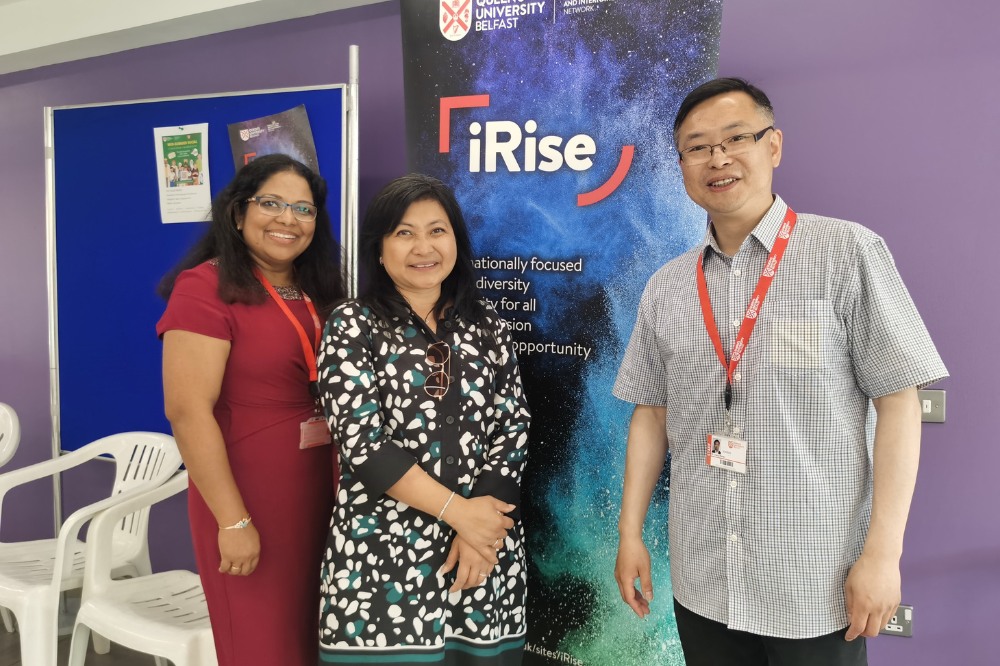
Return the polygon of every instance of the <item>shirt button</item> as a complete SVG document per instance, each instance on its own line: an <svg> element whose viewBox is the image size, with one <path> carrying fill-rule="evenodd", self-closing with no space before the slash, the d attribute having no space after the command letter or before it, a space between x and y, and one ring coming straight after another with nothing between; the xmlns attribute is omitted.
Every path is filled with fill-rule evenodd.
<svg viewBox="0 0 1000 666"><path fill-rule="evenodd" d="M733 379L735 381L740 381L741 379L741 373L737 372L735 374L734 372Z"/></svg>
<svg viewBox="0 0 1000 666"><path fill-rule="evenodd" d="M450 455L445 458L445 463L449 465L451 465L455 464L455 457Z"/></svg>
<svg viewBox="0 0 1000 666"><path fill-rule="evenodd" d="M732 430L734 434L738 434L737 435L741 433L741 428L737 426L733 426Z"/></svg>
<svg viewBox="0 0 1000 666"><path fill-rule="evenodd" d="M740 324L739 320L734 320L732 321L732 325L734 328L738 328L740 325Z"/></svg>
<svg viewBox="0 0 1000 666"><path fill-rule="evenodd" d="M455 422L455 418L454 417L450 415L446 417L445 422L450 425L454 423Z"/></svg>
<svg viewBox="0 0 1000 666"><path fill-rule="evenodd" d="M731 534L730 536L730 540L733 542L737 542L739 539L738 535L736 534Z"/></svg>
<svg viewBox="0 0 1000 666"><path fill-rule="evenodd" d="M730 483L730 487L733 488L737 488L738 486L738 481L735 480L731 480Z"/></svg>
<svg viewBox="0 0 1000 666"><path fill-rule="evenodd" d="M450 329L453 328L454 323L450 320L444 321L444 325L446 329Z"/></svg>
<svg viewBox="0 0 1000 666"><path fill-rule="evenodd" d="M741 274L741 270L737 268L733 270L733 275L737 277L739 277Z"/></svg>

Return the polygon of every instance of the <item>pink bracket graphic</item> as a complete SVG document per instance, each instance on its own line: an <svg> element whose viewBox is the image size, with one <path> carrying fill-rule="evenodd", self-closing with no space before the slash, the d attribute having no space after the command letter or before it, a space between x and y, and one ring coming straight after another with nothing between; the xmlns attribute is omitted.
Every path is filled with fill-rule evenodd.
<svg viewBox="0 0 1000 666"><path fill-rule="evenodd" d="M588 206L596 203L602 200L615 191L624 180L630 168L634 155L634 145L623 146L619 162L615 170L609 179L603 184L597 188L589 192L578 194L577 199L577 203L578 207Z"/></svg>
<svg viewBox="0 0 1000 666"><path fill-rule="evenodd" d="M439 153L450 153L450 116L453 109L465 108L488 107L490 103L490 94L475 95L448 97L441 97L440 103L439 148Z"/></svg>

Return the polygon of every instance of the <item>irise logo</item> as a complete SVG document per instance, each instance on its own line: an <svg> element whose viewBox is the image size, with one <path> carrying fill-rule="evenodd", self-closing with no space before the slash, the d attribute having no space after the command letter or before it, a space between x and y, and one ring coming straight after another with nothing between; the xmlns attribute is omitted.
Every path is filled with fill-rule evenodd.
<svg viewBox="0 0 1000 666"><path fill-rule="evenodd" d="M485 147L485 172L497 171L497 158L501 156L508 171L517 172L521 170L516 154L517 149L523 145L524 172L538 171L553 172L559 170L564 164L575 171L585 171L593 165L592 155L596 154L596 144L593 138L585 134L579 134L570 138L562 149L563 138L555 135L539 138L531 135L537 130L537 121L529 120L524 123L524 132L528 134L526 138L515 122L502 120L486 122ZM470 141L469 160L469 172L478 173L482 162L482 140L473 137ZM479 122L472 122L469 128L470 135L478 138L483 128Z"/></svg>
<svg viewBox="0 0 1000 666"><path fill-rule="evenodd" d="M554 172L565 166L576 171L587 171L593 166L592 156L597 152L596 142L587 134L576 134L567 141L555 135L541 137L533 136L538 128L537 121L527 120L522 127L512 120L487 121L484 128L478 121L470 124L469 172L478 173L484 168L488 174L496 171L499 157L509 172L534 171ZM490 105L489 94L440 98L439 153L450 153L450 121L452 109L486 107ZM634 154L634 145L625 145L622 149L617 167L609 179L598 188L577 195L577 206L585 206L599 202L614 192L627 176ZM518 159L519 152L523 165Z"/></svg>

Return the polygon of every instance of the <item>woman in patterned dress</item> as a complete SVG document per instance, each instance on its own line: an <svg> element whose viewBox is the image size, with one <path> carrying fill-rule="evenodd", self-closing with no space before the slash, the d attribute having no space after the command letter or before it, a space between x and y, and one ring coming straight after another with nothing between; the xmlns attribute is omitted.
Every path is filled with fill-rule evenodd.
<svg viewBox="0 0 1000 666"><path fill-rule="evenodd" d="M409 174L390 183L371 202L360 233L360 261L369 281L362 297L338 306L329 318L319 358L321 399L340 452L340 483L322 573L320 620L320 664L521 664L525 637L526 577L522 528L517 507L530 421L508 329L476 289L470 241L456 198L442 182L426 176Z"/></svg>

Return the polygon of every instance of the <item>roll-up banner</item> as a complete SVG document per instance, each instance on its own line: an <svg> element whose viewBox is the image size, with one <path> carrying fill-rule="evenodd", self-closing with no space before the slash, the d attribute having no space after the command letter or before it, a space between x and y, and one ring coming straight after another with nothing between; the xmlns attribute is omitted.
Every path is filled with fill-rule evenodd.
<svg viewBox="0 0 1000 666"><path fill-rule="evenodd" d="M610 396L614 377L635 320L636 307L644 285L655 270L702 239L706 215L685 196L672 135L672 119L685 92L716 75L722 0L405 0L401 3L409 160L411 170L435 175L453 187L468 221L483 293L511 327L533 417L527 473L521 489L529 566L527 664L684 664L672 611L666 524L669 482L665 476L650 507L645 536L652 557L655 592L652 615L642 622L621 600L613 575L628 423L632 407Z"/></svg>

